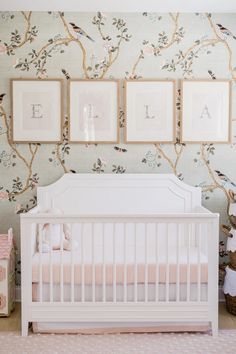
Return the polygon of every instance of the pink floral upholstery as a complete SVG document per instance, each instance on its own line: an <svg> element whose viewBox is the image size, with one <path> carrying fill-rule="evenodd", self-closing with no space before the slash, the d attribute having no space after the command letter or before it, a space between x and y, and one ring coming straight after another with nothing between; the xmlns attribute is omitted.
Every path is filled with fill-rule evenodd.
<svg viewBox="0 0 236 354"><path fill-rule="evenodd" d="M11 250L13 245L13 241L12 238L8 239L8 235L6 234L0 234L0 259L9 259L10 257Z"/></svg>
<svg viewBox="0 0 236 354"><path fill-rule="evenodd" d="M0 310L1 310L6 307L6 296L4 294L0 294Z"/></svg>
<svg viewBox="0 0 236 354"><path fill-rule="evenodd" d="M0 266L0 281L3 281L6 277L6 269L4 267Z"/></svg>

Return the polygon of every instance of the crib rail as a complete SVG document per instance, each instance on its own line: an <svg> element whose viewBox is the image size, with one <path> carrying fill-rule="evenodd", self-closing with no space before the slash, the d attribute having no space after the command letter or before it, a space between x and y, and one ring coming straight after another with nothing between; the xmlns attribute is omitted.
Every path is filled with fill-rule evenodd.
<svg viewBox="0 0 236 354"><path fill-rule="evenodd" d="M22 277L23 301L33 304L75 304L94 305L99 304L117 306L123 304L134 306L139 304L157 306L190 304L202 305L216 302L217 285L218 243L218 216L214 214L200 214L151 215L135 216L120 215L104 216L51 216L47 214L27 215L22 215L21 221L22 261ZM53 235L53 225L60 225L60 237L58 250L53 250L53 236L49 242L49 253L44 252L44 238L43 229L45 224L49 225L50 235ZM71 229L69 245L71 251L64 251L64 241L63 226L66 222Z"/></svg>
<svg viewBox="0 0 236 354"><path fill-rule="evenodd" d="M41 302L46 301L55 302L53 294L55 285L54 277L58 275L56 282L59 294L56 301L105 302L125 302L130 301L134 302L183 301L208 301L209 292L207 288L207 280L210 276L208 266L209 247L214 238L211 220L200 217L175 218L155 217L113 217L89 217L71 218L63 217L58 218L46 216L38 217L34 220L26 219L24 223L38 231L37 243L33 248L38 254L38 263L33 267L37 274L37 300ZM45 255L43 248L43 225L50 224L50 233L53 237L52 227L55 223L60 225L60 243L55 266L55 251L53 247L51 238L49 244L50 251ZM69 245L71 252L63 250L64 237L62 228L65 223L69 223L71 230ZM44 288L49 288L49 295L44 299ZM117 248L124 248L119 251L119 260L116 256ZM74 233L75 224L80 237ZM65 271L67 271L67 278L64 282ZM65 300L65 285L67 289L67 295ZM117 299L117 291L119 287L119 299ZM68 296L68 284L71 288ZM86 291L92 295L86 297ZM75 298L75 287L78 294ZM33 240L29 236L27 242ZM201 288L205 283L205 291ZM107 297L107 291L112 294ZM195 291L195 297L190 295ZM77 249L74 248L77 241ZM44 258L48 258L45 264ZM99 236L99 243L96 241ZM102 295L97 296L96 292ZM106 289L108 284L110 289ZM137 295L141 292L142 296Z"/></svg>

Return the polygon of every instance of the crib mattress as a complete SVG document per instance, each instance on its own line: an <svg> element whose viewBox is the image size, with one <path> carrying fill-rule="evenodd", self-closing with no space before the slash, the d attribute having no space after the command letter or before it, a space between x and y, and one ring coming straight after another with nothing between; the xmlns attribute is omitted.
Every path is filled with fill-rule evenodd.
<svg viewBox="0 0 236 354"><path fill-rule="evenodd" d="M115 282L118 284L123 284L125 271L127 284L140 283L144 283L146 270L149 278L145 280L149 283L155 283L157 278L159 283L165 283L168 274L170 283L176 283L179 273L179 279L180 283L186 283L189 269L191 283L197 283L200 268L200 283L207 283L208 275L208 264L206 255L202 253L198 254L197 248L191 247L189 250L189 256L186 248L182 248L179 253L179 270L178 272L176 249L170 249L168 256L168 265L167 262L167 255L162 251L158 257L158 264L154 256L147 257L147 268L145 264L143 257L136 258L137 268L137 274L135 267L133 257L133 252L127 253L126 258L126 265L119 263L106 262L105 267L99 260L99 255L94 254L94 259L99 261L92 263L91 259L84 259L84 266L81 265L81 254L75 251L73 256L74 278L74 284L81 284L82 278L82 270L84 273L84 280L85 284L92 284L94 279L95 284L100 285L104 282L107 284L112 284ZM60 252L62 251L52 251L52 265L53 283L58 284L61 280L61 271L63 271L63 283L67 284L71 283L72 270L71 252L66 251ZM50 253L41 253L42 271L42 283L50 283ZM32 283L38 283L40 278L40 257L39 253L34 253L32 261ZM200 262L200 266L198 268L198 258ZM95 279L92 278L95 273Z"/></svg>

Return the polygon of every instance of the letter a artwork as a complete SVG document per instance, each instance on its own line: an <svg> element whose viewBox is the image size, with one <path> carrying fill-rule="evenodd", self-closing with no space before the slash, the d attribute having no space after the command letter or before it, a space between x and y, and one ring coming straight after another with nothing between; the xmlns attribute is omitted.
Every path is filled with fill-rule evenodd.
<svg viewBox="0 0 236 354"><path fill-rule="evenodd" d="M200 116L201 119L207 118L210 119L212 118L209 112L208 106L206 105L205 105Z"/></svg>

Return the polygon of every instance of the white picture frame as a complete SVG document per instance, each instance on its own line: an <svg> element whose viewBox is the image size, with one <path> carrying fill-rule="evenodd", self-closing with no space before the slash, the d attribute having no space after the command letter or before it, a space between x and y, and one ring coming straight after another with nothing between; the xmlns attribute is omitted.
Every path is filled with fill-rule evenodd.
<svg viewBox="0 0 236 354"><path fill-rule="evenodd" d="M119 96L119 91L118 80L98 80L76 79L70 79L69 84L69 143L80 143L84 144L91 143L117 143L119 140L118 113L119 106L118 102Z"/></svg>
<svg viewBox="0 0 236 354"><path fill-rule="evenodd" d="M12 132L12 141L16 143L54 143L61 142L62 138L62 118L63 112L62 83L62 79L33 79L29 78L25 79L15 79L11 79L11 104L12 118L11 122Z"/></svg>
<svg viewBox="0 0 236 354"><path fill-rule="evenodd" d="M181 97L182 95L181 130L181 142L186 143L229 143L231 139L231 84L229 80L182 80Z"/></svg>
<svg viewBox="0 0 236 354"><path fill-rule="evenodd" d="M166 80L125 80L125 108L126 118L125 141L127 143L171 143L175 142L175 80Z"/></svg>

